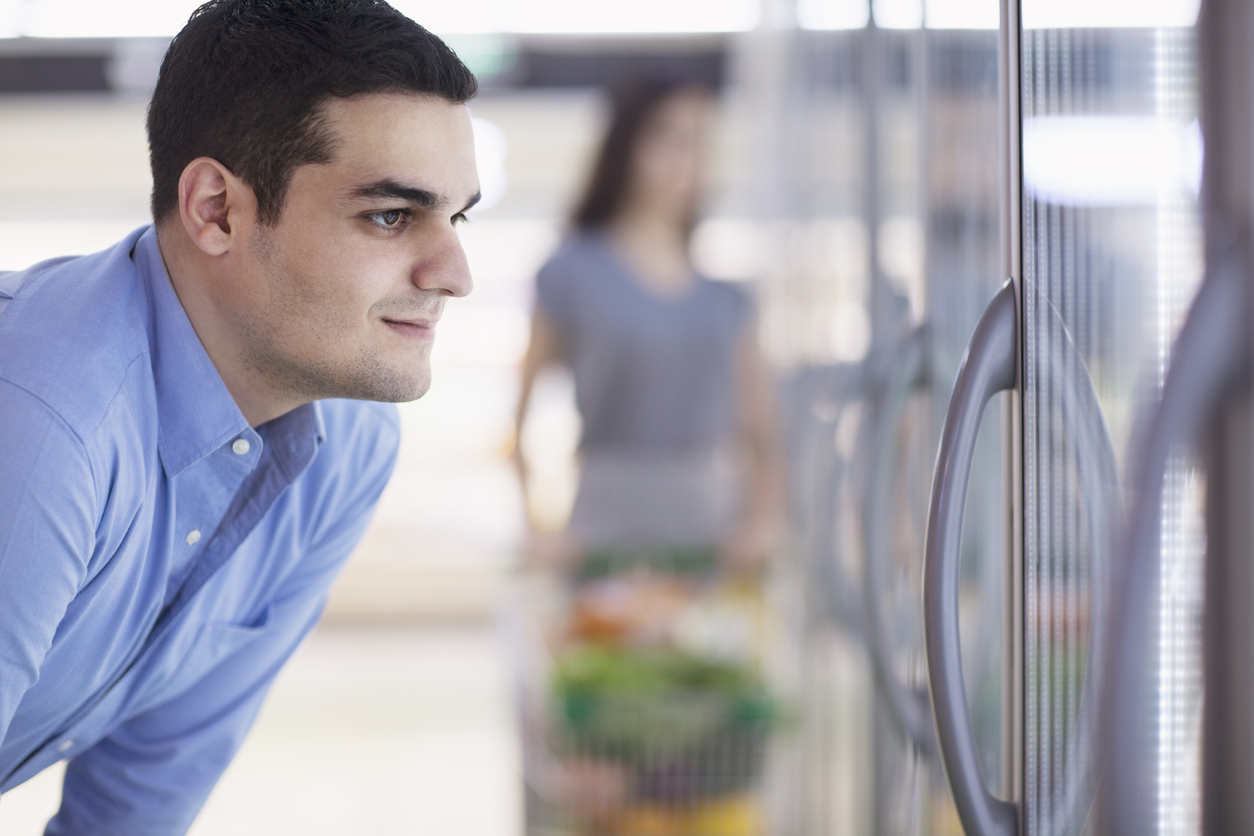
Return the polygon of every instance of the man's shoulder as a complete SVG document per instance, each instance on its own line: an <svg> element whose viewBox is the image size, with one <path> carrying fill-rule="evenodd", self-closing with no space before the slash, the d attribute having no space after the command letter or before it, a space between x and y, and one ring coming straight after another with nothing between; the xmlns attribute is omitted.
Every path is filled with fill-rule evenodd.
<svg viewBox="0 0 1254 836"><path fill-rule="evenodd" d="M43 403L73 430L83 435L93 432L135 373L135 361L148 355L149 343L145 319L147 298L129 256L138 232L109 249L92 255L50 260L20 272L0 275L0 379Z"/></svg>

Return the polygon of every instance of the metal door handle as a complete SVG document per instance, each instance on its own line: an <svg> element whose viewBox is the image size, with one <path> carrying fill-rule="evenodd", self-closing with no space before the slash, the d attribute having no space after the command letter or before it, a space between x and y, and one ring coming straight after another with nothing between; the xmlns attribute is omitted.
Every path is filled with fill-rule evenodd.
<svg viewBox="0 0 1254 836"><path fill-rule="evenodd" d="M814 558L817 562L825 602L832 617L854 636L863 636L866 619L856 581L838 560L838 507L840 490L851 469L837 458L830 463L821 491L821 508L828 513L819 516Z"/></svg>
<svg viewBox="0 0 1254 836"><path fill-rule="evenodd" d="M859 585L837 561L839 516L836 512L839 493L850 467L835 450L834 431L844 410L863 399L865 373L862 363L806 369L792 382L790 396L784 400L790 405L793 473L799 480L793 487L802 501L798 528L802 533L805 559L815 568L822 605L830 618L858 637L864 634L864 620ZM820 408L832 414L822 419L816 414Z"/></svg>
<svg viewBox="0 0 1254 836"><path fill-rule="evenodd" d="M863 570L864 606L867 646L874 670L894 720L905 735L917 748L929 754L935 754L936 738L932 722L930 700L926 689L912 687L897 675L893 665L891 630L883 605L888 556L887 535L890 528L890 471L893 431L909 396L926 372L927 348L930 332L926 324L918 327L904 340L892 361L879 401L879 409L867 419L870 439L866 447L870 460L867 478L863 520L864 563Z"/></svg>
<svg viewBox="0 0 1254 836"><path fill-rule="evenodd" d="M958 580L962 518L971 463L982 412L992 396L1017 384L1019 318L1012 284L1008 281L994 298L977 325L957 377L941 439L929 515L925 557L924 602L929 675L940 750L958 810L967 832L979 836L1013 836L1017 831L1016 805L997 799L987 792L969 718L962 674L958 614ZM1046 378L1041 384L1060 394L1061 420L1073 446L1078 482L1088 516L1090 605L1094 623L1101 623L1105 567L1111 547L1120 494L1116 460L1097 394L1060 315L1046 297L1036 297L1036 310L1049 320L1046 331L1055 335L1061 344L1044 341L1050 352L1036 367ZM1049 833L1078 831L1091 806L1095 785L1093 744L1103 658L1101 643L1089 648L1078 719L1066 744L1071 771L1049 801L1053 812Z"/></svg>
<svg viewBox="0 0 1254 836"><path fill-rule="evenodd" d="M1130 459L1138 468L1129 523L1115 569L1118 577L1107 654L1113 665L1113 677L1104 692L1102 715L1109 739L1104 781L1110 793L1111 832L1117 836L1140 836L1155 830L1152 777L1145 765L1154 763L1143 738L1155 720L1145 712L1144 688L1151 662L1143 636L1146 619L1157 598L1157 546L1161 521L1161 499L1169 457L1176 446L1194 444L1219 407L1225 390L1237 381L1247 362L1249 348L1244 319L1247 307L1245 279L1236 250L1216 258L1195 298L1177 338L1160 399L1150 415L1137 452Z"/></svg>
<svg viewBox="0 0 1254 836"><path fill-rule="evenodd" d="M1018 358L1018 317L1013 284L1008 280L989 304L977 324L957 374L941 437L933 483L925 543L924 576L924 620L928 673L939 750L963 826L970 836L1016 836L1017 816L1014 804L996 798L987 791L968 713L962 673L958 610L960 539L968 480L982 413L991 397L1016 385Z"/></svg>
<svg viewBox="0 0 1254 836"><path fill-rule="evenodd" d="M820 496L821 506L817 518L816 554L822 582L830 608L846 629L857 636L863 636L865 629L865 617L858 585L838 559L839 544L838 528L840 517L838 510L841 489L850 471L858 472L857 450L851 463L843 461L841 455L834 453L834 439L830 433L821 440L831 456L823 480ZM846 409L864 398L866 370L863 364L848 367L841 387L832 387L828 405L835 408L831 429L836 429Z"/></svg>

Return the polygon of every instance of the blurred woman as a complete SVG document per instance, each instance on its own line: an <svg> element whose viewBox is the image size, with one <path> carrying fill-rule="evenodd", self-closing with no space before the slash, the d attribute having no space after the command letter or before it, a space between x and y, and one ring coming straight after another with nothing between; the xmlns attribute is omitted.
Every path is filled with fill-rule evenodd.
<svg viewBox="0 0 1254 836"><path fill-rule="evenodd" d="M582 422L580 481L564 542L579 551L610 549L714 548L732 566L756 565L768 554L778 525L781 483L772 430L770 386L758 348L751 300L739 287L710 280L693 271L688 246L703 192L714 100L703 87L642 80L617 97L613 117L585 191L572 217L572 234L538 273L530 345L524 360L516 429L520 439L536 374L552 362L566 363L573 373L577 406ZM526 463L515 455L525 493L528 487Z"/></svg>

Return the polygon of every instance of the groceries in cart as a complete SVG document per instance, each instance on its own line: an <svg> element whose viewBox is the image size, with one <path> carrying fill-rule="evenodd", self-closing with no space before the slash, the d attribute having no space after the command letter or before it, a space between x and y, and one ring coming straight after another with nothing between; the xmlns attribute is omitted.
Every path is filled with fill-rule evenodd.
<svg viewBox="0 0 1254 836"><path fill-rule="evenodd" d="M548 680L550 747L562 777L552 785L556 827L541 832L621 836L761 836L764 832L760 795L770 733L778 724L780 711L761 674L763 603L758 583L720 577L712 552L674 550L646 555L603 552L590 554L568 583L565 613L550 633L552 654Z"/></svg>

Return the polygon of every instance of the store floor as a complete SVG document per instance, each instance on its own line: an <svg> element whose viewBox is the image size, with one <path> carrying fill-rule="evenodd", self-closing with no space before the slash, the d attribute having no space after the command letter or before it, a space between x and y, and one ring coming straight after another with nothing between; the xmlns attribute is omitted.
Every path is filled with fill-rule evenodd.
<svg viewBox="0 0 1254 836"><path fill-rule="evenodd" d="M516 836L520 831L519 754L512 724L507 667L491 627L381 628L319 627L279 677L252 733L191 830L191 836L242 836L298 833L307 836L446 834L453 836ZM0 799L0 832L8 836L37 836L58 803L61 770L58 766Z"/></svg>

